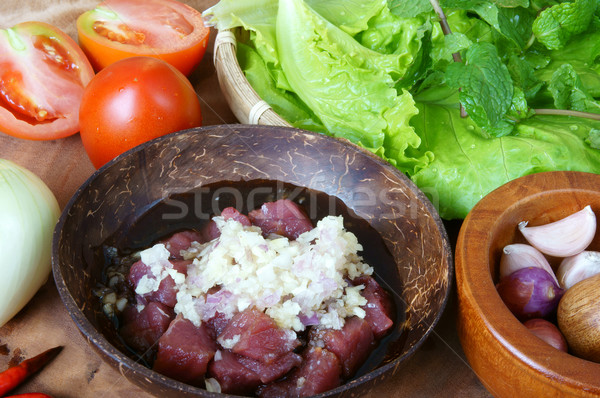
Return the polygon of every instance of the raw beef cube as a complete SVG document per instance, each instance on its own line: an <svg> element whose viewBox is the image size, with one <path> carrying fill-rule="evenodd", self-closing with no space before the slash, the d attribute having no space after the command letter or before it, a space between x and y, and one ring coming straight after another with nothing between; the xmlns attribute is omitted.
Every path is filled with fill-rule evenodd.
<svg viewBox="0 0 600 398"><path fill-rule="evenodd" d="M125 342L132 348L141 354L151 348L159 339L167 329L170 323L175 316L173 309L161 303L155 302L149 302L139 313L135 305L128 305L123 312L123 325L120 331L120 334Z"/></svg>
<svg viewBox="0 0 600 398"><path fill-rule="evenodd" d="M221 216L226 220L233 219L239 222L243 225L246 226L250 226L252 225L248 217L245 215L239 212L236 208L232 207L227 207L229 208L226 208L221 212Z"/></svg>
<svg viewBox="0 0 600 398"><path fill-rule="evenodd" d="M209 364L209 374L219 382L222 393L241 395L251 395L254 391L261 383L259 375L242 364L238 359L239 356L227 350L222 350L216 355L214 360Z"/></svg>
<svg viewBox="0 0 600 398"><path fill-rule="evenodd" d="M294 332L278 327L274 320L254 306L234 315L217 340L224 348L230 348L233 352L265 363L269 363L284 354L296 348L300 343L296 337Z"/></svg>
<svg viewBox="0 0 600 398"><path fill-rule="evenodd" d="M211 338L206 327L202 324L199 328L179 314L171 323L166 331L158 341L158 350L153 367L154 370L164 375L191 385L202 386L209 362L213 357L217 348L215 343Z"/></svg>
<svg viewBox="0 0 600 398"><path fill-rule="evenodd" d="M151 275L151 271L149 267L140 260L133 264L130 268L129 273L127 278L130 285L134 291L137 286L139 282L144 275Z"/></svg>
<svg viewBox="0 0 600 398"><path fill-rule="evenodd" d="M218 311L213 317L203 322L206 324L213 339L216 340L217 338L223 331L229 322L229 319L227 319L226 315Z"/></svg>
<svg viewBox="0 0 600 398"><path fill-rule="evenodd" d="M160 302L171 307L175 307L177 290L175 282L171 276L167 276L159 285L158 290L147 293L141 296L145 301L153 301ZM132 265L128 277L128 281L134 291L144 275L154 278L150 268L140 260ZM174 269L187 276L187 266L193 262L190 260L171 260Z"/></svg>
<svg viewBox="0 0 600 398"><path fill-rule="evenodd" d="M352 283L355 285L364 285L365 287L360 293L367 299L368 303L362 307L366 313L365 319L372 329L374 336L378 339L384 336L390 329L393 325L394 314L395 310L393 301L387 292L379 284L374 278L365 275L355 279Z"/></svg>
<svg viewBox="0 0 600 398"><path fill-rule="evenodd" d="M271 382L283 376L295 367L298 367L302 362L302 357L292 352L285 354L270 364L265 364L261 362L239 355L233 353L229 350L222 350L209 365L209 374L219 382L222 392L230 394L236 394L245 395L252 394L259 385Z"/></svg>
<svg viewBox="0 0 600 398"><path fill-rule="evenodd" d="M248 216L253 225L260 227L264 235L268 235L272 233L284 236L290 239L295 239L303 233L309 231L313 228L312 222L300 207L294 202L288 199L281 199L274 202L265 203L258 209L251 211Z"/></svg>
<svg viewBox="0 0 600 398"><path fill-rule="evenodd" d="M246 367L258 375L262 383L269 383L283 376L293 369L301 364L302 360L301 356L293 352L289 352L281 356L275 360L268 364L248 358L244 356L238 356L238 361Z"/></svg>
<svg viewBox="0 0 600 398"><path fill-rule="evenodd" d="M237 210L233 207L227 207L221 212L221 216L226 220L233 219L240 222L243 226L250 226L252 225L248 217ZM215 222L212 219L204 228L202 231L202 235L204 242L208 242L219 237L220 236L220 232Z"/></svg>
<svg viewBox="0 0 600 398"><path fill-rule="evenodd" d="M181 250L186 250L191 246L192 242L196 242L203 243L201 233L193 230L185 230L174 234L166 240L159 242L165 244L166 249L170 252L171 258L178 259L182 260Z"/></svg>
<svg viewBox="0 0 600 398"><path fill-rule="evenodd" d="M340 362L337 356L328 350L318 347L311 347L303 354L304 360L299 369L292 371L290 376L280 381L277 381L259 389L258 396L268 398L297 397L307 397L327 391L337 387L341 384L341 367Z"/></svg>
<svg viewBox="0 0 600 398"><path fill-rule="evenodd" d="M310 333L310 344L317 346L323 347L332 352L339 358L342 365L344 378L347 378L353 375L368 357L373 348L374 338L373 334L369 325L364 319L357 317L346 318L344 326L340 330L330 329L313 329Z"/></svg>

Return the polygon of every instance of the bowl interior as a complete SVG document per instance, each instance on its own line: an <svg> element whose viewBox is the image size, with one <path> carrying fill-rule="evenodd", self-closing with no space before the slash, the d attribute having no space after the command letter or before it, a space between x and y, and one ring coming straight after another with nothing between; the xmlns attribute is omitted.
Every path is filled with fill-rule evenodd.
<svg viewBox="0 0 600 398"><path fill-rule="evenodd" d="M556 191L545 191L538 194L524 198L515 203L499 218L491 231L489 259L490 273L495 284L499 279L499 265L503 247L512 243L527 243L517 227L518 222L528 221L528 226L544 225L566 217L580 210L588 204L600 220L600 192L592 189L568 189ZM600 250L600 232L598 231L587 250ZM560 258L547 257L555 272L560 264Z"/></svg>
<svg viewBox="0 0 600 398"><path fill-rule="evenodd" d="M302 205L313 222L329 214L344 215L346 228L355 233L364 248L363 255L367 263L375 267L377 280L394 295L399 317L394 332L384 339L369 361L352 381L325 395L332 395L376 379L396 369L424 340L438 320L447 300L452 273L451 253L445 230L435 210L421 192L402 174L373 155L353 145L329 137L290 128L234 125L192 129L160 138L124 154L96 172L77 192L66 207L55 231L53 247L53 272L62 300L81 331L108 361L126 368L127 376L143 387L166 396L175 391L196 395L210 395L203 390L179 383L151 371L137 362L121 341L113 325L102 312L100 301L91 293L103 279L104 250L108 245L123 250L134 250L147 246L157 239L182 228L199 227L225 207L232 206L243 212L259 207L262 203L286 196Z"/></svg>
<svg viewBox="0 0 600 398"><path fill-rule="evenodd" d="M506 386L521 389L534 388L528 383L537 383L548 390L552 387L573 392L586 390L600 392L600 364L596 364L559 351L531 334L503 303L494 286L499 280L499 265L503 247L512 243L526 243L517 226L520 221L527 221L530 226L541 225L561 219L589 205L596 215L600 217L600 175L576 172L548 172L529 175L512 181L492 192L477 204L465 220L461 229L457 246L457 279L460 305L459 314L460 321L459 332L468 358L478 375L490 389L496 389L497 396L504 396L501 392ZM495 361L501 362L505 359L484 358L485 355L512 359L506 359L513 369L505 372L513 374L514 380L497 382L498 372L494 375ZM475 345L478 333L466 329L470 325L471 329L481 328L481 332L485 331L485 347ZM600 250L600 233L599 229L587 250ZM561 260L557 258L548 258L555 271ZM475 316L479 319L471 321L466 318Z"/></svg>

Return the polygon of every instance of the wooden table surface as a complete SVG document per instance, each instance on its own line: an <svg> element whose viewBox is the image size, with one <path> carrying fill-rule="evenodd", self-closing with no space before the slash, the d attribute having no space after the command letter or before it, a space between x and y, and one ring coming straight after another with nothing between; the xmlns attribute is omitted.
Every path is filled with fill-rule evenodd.
<svg viewBox="0 0 600 398"><path fill-rule="evenodd" d="M110 397L150 397L104 362L87 343L71 320L58 295L54 282L51 278L16 317L0 328L0 370L53 346L61 345L65 348L54 361L14 393L43 392L57 398ZM401 370L397 376L378 385L368 397L487 397L492 396L481 384L464 357L456 331L456 292L453 286L447 307L433 334ZM57 197L62 209L77 189L95 171L84 150L78 134L62 140L40 142L17 139L0 133L0 158L9 159L29 169L43 179ZM78 15L97 4L96 0L1 0L0 5L0 28L8 28L19 22L35 20L52 23L76 39L75 21ZM237 123L221 93L212 61L214 32L205 57L199 67L190 77L201 101L205 125ZM185 2L201 11L212 5L215 1L194 0ZM450 236L455 238L459 224L447 223ZM8 253L0 253L1 258L7 258Z"/></svg>

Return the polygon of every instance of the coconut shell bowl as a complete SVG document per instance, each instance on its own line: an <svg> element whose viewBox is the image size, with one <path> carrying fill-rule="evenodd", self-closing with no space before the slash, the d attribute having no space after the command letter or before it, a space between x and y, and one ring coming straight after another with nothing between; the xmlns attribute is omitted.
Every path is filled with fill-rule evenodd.
<svg viewBox="0 0 600 398"><path fill-rule="evenodd" d="M517 226L521 221L528 221L530 226L544 225L564 218L590 205L596 216L600 215L600 175L577 172L544 172L519 178L504 185L484 197L472 210L463 222L458 238L455 257L457 286L459 304L458 315L458 329L461 343L471 367L488 390L496 397L600 397L600 364L574 355L571 348L566 352L557 349L534 335L506 306L497 291L496 285L499 281L499 266L503 248L510 243L526 243ZM600 235L597 231L595 236L587 250L600 250ZM550 264L555 272L559 262L549 257Z"/></svg>
<svg viewBox="0 0 600 398"><path fill-rule="evenodd" d="M103 250L108 245L121 250L138 250L175 231L200 225L230 205L247 212L277 198L288 198L299 204L314 222L327 215L343 215L345 227L356 235L364 249L360 254L375 270L375 278L393 295L397 316L392 332L385 337L353 378L340 386L318 396L359 396L368 392L373 385L396 374L432 331L445 308L453 275L452 255L446 231L435 209L418 188L400 172L370 153L350 143L325 136L287 127L232 125L222 125L193 129L171 134L146 143L118 157L97 171L81 186L67 205L55 229L53 245L53 273L60 296L77 327L102 358L115 367L128 379L153 395L163 397L217 397L225 394L214 393L176 381L151 370L133 356L119 337L114 324L103 312L101 301L93 293L105 276Z"/></svg>

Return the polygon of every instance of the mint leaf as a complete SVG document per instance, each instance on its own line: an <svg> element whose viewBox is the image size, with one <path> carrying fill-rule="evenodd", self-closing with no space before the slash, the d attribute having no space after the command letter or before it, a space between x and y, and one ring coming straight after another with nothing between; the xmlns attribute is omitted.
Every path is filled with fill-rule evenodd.
<svg viewBox="0 0 600 398"><path fill-rule="evenodd" d="M440 3L443 8L454 8L467 10L472 9L477 6L484 4L491 4L490 0L441 0Z"/></svg>
<svg viewBox="0 0 600 398"><path fill-rule="evenodd" d="M493 1L497 6L502 7L512 8L517 7L521 7L528 8L530 4L529 0L493 0Z"/></svg>
<svg viewBox="0 0 600 398"><path fill-rule="evenodd" d="M443 7L460 9L475 12L484 21L503 37L508 40L520 50L525 47L532 33L531 26L536 16L533 11L525 8L515 6L525 2L496 1L476 0L447 0L442 2ZM451 28L454 30L451 23Z"/></svg>
<svg viewBox="0 0 600 398"><path fill-rule="evenodd" d="M524 8L519 7L515 8L499 8L498 13L497 30L502 36L509 40L517 46L519 50L523 50L527 45L532 35L532 25L535 18L535 13L531 10Z"/></svg>
<svg viewBox="0 0 600 398"><path fill-rule="evenodd" d="M532 0L530 1L530 5L533 9L537 10L541 10L558 4L562 1L560 0Z"/></svg>
<svg viewBox="0 0 600 398"><path fill-rule="evenodd" d="M461 90L459 94L460 101L473 121L486 132L486 135L504 135L506 129L504 117L508 111L513 101L513 83L507 67L502 63L494 46L489 43L474 43L465 54L465 63L455 63L448 65L445 75L446 82L450 87Z"/></svg>
<svg viewBox="0 0 600 398"><path fill-rule="evenodd" d="M515 85L521 87L524 93L525 98L529 100L535 97L545 83L537 78L533 67L526 61L514 55L509 58L508 65L508 70Z"/></svg>
<svg viewBox="0 0 600 398"><path fill-rule="evenodd" d="M468 49L473 43L465 34L457 32L453 32L452 34L443 36L444 45L439 47L438 50L432 53L432 57L435 63L441 60L445 60L452 61L452 54Z"/></svg>
<svg viewBox="0 0 600 398"><path fill-rule="evenodd" d="M431 5L429 0L413 0L409 1L403 0L388 0L388 6L390 10L393 14L403 18L410 18L415 17L423 13L432 11L433 9Z"/></svg>
<svg viewBox="0 0 600 398"><path fill-rule="evenodd" d="M542 11L533 23L533 32L538 40L549 50L558 50L564 47L567 42L574 36L587 30L597 8L598 4L598 0L576 0L573 2L566 2L555 5Z"/></svg>
<svg viewBox="0 0 600 398"><path fill-rule="evenodd" d="M484 6L494 6L506 8L525 7L525 8L529 7L529 0L441 0L440 2L443 8L448 8L471 9L472 11L475 7Z"/></svg>
<svg viewBox="0 0 600 398"><path fill-rule="evenodd" d="M556 108L561 109L567 109L586 112L600 113L600 103L587 93L574 67L570 64L564 64L554 72L548 88L553 98Z"/></svg>

